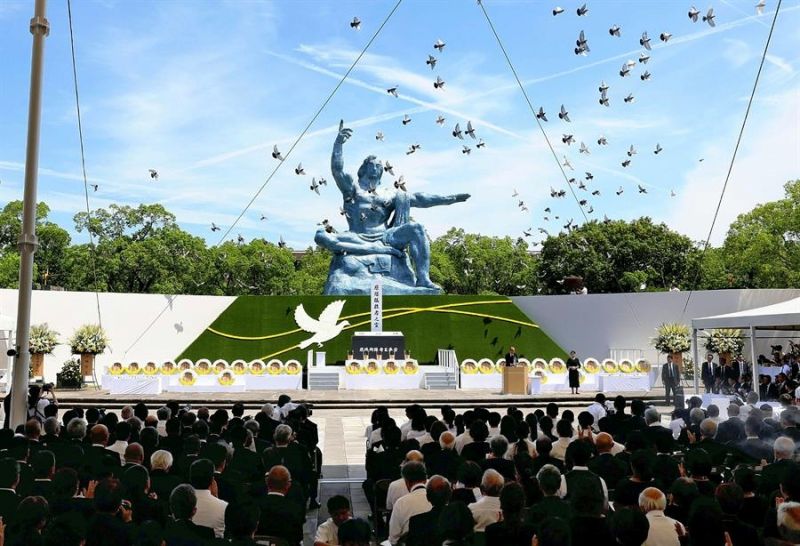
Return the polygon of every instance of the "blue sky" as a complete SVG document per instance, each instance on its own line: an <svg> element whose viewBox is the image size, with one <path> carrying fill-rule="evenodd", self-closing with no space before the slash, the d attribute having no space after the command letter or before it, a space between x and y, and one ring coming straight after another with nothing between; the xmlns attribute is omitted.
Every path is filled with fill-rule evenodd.
<svg viewBox="0 0 800 546"><path fill-rule="evenodd" d="M159 201L176 214L182 227L216 244L220 235L209 230L210 222L229 227L277 163L269 156L274 143L286 151L392 7L396 0L256 2L75 0L73 8L88 176L100 189L90 195L91 207ZM777 0L768 0L764 15L755 16L755 0L714 0L717 27L688 19L689 1L590 0L588 16L577 17L575 1L483 0L535 106L544 106L550 122L543 124L560 158L568 156L577 179L592 171L587 193L575 190L595 208L591 217L632 218L647 214L698 240L705 237L727 168ZM327 217L342 230L341 197L332 184L318 196L308 189L311 176L330 178L329 153L340 117L356 131L345 149L346 166L353 174L367 153L391 162L412 191L473 194L468 203L415 213L435 238L452 225L483 234L519 236L526 227L543 227L553 234L569 219L583 218L574 199L551 200L550 188L567 188L481 12L474 0L404 0L366 55L230 236L284 238L295 248L311 246L316 223ZM787 179L800 176L800 0L784 0L757 96L713 241L721 242L731 220L758 203L778 198ZM47 40L39 199L50 204L55 221L71 228L73 215L84 208L65 1L50 1L51 34ZM28 30L32 1L5 0L0 6L0 201L21 199L31 40ZM624 61L639 59L641 31L648 31L654 42L648 65L636 64L628 78L618 76ZM487 147L480 149L450 136L453 125L471 120ZM584 57L572 53L579 31L584 30L592 52ZM609 84L610 108L598 104L600 80ZM628 169L620 166L631 144L639 150ZM571 124L557 119L561 103L570 111ZM576 143L568 147L560 141L563 133L575 134ZM360 32L349 28L353 15L363 20ZM439 58L434 71L425 65L428 53ZM443 91L432 88L437 75L447 81ZM440 54L431 47L438 38L448 44ZM386 94L385 89L399 84L399 99ZM608 28L619 24L622 37L610 37ZM302 162L308 176L294 175L296 163ZM405 151L414 142L423 147L409 157ZM518 210L515 189L530 211ZM674 35L666 45L657 40L664 31ZM158 182L149 180L148 168L160 171ZM610 144L602 149L595 142L602 133ZM551 11L559 2L566 12L554 17ZM440 113L447 118L443 128L433 122ZM646 68L653 77L644 83L639 76ZM474 148L469 156L460 153L464 143ZM578 154L581 140L592 154ZM637 194L638 183L648 187L647 195ZM413 119L406 127L400 123L405 113ZM658 142L664 152L651 153ZM634 103L622 102L632 92Z"/></svg>

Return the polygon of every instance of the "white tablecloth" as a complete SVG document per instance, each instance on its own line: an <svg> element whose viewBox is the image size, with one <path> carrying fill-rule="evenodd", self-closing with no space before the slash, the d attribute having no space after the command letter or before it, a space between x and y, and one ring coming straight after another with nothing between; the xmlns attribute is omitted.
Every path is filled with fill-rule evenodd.
<svg viewBox="0 0 800 546"><path fill-rule="evenodd" d="M651 388L651 380L649 375L645 374L611 374L597 376L599 379L598 384L599 390L605 393L634 392L649 392Z"/></svg>
<svg viewBox="0 0 800 546"><path fill-rule="evenodd" d="M119 376L107 374L101 377L101 383L102 387L108 389L110 395L157 395L162 393L162 376L156 375L152 376L138 375L134 376L124 375Z"/></svg>
<svg viewBox="0 0 800 546"><path fill-rule="evenodd" d="M252 375L248 374L240 376L244 380L247 391L266 390L300 390L302 387L302 374L292 375L283 374L279 375L272 375L266 374L260 375Z"/></svg>
<svg viewBox="0 0 800 546"><path fill-rule="evenodd" d="M220 385L216 375L210 375L198 376L194 385L188 386L181 385L179 381L179 377L176 373L176 375L169 376L169 382L165 385L164 390L171 392L185 392L220 393L233 392L238 393L246 391L246 384L243 376L234 376L234 384L230 385Z"/></svg>
<svg viewBox="0 0 800 546"><path fill-rule="evenodd" d="M498 391L498 392L502 390L502 374L497 373L487 374L465 374L460 372L460 383L461 389L469 390L484 389L490 389Z"/></svg>
<svg viewBox="0 0 800 546"><path fill-rule="evenodd" d="M373 375L361 374L355 375L341 371L340 382L343 389L350 390L400 390L421 389L424 385L423 383L424 373L420 372L410 375L401 373L390 375L381 373Z"/></svg>

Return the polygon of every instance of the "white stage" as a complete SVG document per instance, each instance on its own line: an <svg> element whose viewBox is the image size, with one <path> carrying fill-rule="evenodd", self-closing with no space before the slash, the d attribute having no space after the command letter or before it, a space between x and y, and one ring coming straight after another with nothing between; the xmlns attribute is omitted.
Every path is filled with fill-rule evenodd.
<svg viewBox="0 0 800 546"><path fill-rule="evenodd" d="M581 385L581 390L603 392L650 392L652 385L651 375L645 374L586 374ZM470 374L460 373L461 389L467 390L484 389L491 389L499 391L502 389L502 374L497 373L485 374ZM531 375L530 394L565 392L569 391L567 374L549 374L543 379Z"/></svg>

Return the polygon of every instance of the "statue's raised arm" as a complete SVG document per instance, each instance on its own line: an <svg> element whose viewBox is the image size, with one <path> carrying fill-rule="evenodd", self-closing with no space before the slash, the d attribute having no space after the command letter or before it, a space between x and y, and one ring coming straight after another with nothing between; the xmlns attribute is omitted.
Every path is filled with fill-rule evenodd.
<svg viewBox="0 0 800 546"><path fill-rule="evenodd" d="M344 126L343 120L340 120L338 133L334 143L331 159L331 166L332 174L341 192L346 196L351 195L354 191L354 184L351 175L344 172L343 145L352 135L352 129L346 128Z"/></svg>

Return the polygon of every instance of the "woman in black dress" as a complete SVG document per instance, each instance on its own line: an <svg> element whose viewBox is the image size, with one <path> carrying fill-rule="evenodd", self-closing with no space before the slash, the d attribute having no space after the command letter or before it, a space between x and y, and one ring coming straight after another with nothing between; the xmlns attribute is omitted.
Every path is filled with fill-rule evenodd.
<svg viewBox="0 0 800 546"><path fill-rule="evenodd" d="M566 365L568 369L568 373L569 387L571 388L572 394L579 394L578 390L579 388L580 378L578 369L581 367L580 361L577 357L575 351L571 351L567 360Z"/></svg>

